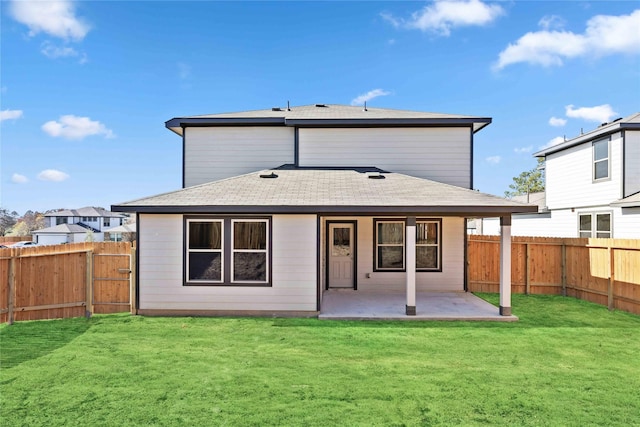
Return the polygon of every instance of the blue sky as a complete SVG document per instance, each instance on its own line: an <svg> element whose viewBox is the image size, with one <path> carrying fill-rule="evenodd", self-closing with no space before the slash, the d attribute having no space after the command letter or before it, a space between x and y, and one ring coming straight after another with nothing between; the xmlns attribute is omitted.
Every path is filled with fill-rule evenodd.
<svg viewBox="0 0 640 427"><path fill-rule="evenodd" d="M517 174L536 165L531 153L563 136L571 138L604 122L640 111L640 3L636 1L516 1L444 0L435 2L271 2L39 1L1 1L0 102L1 119L0 206L18 211L109 205L181 188L181 138L164 128L164 121L177 116L227 112L316 103L353 104L368 98L368 106L493 117L493 123L475 136L474 185L480 191L502 195Z"/></svg>

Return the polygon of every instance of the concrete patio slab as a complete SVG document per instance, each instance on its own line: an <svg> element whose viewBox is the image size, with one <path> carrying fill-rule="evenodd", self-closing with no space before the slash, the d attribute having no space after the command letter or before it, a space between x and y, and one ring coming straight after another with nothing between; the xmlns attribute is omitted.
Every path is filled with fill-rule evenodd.
<svg viewBox="0 0 640 427"><path fill-rule="evenodd" d="M323 293L321 309L318 319L347 320L452 320L485 321L515 321L519 319L515 316L501 316L497 307L468 292L418 292L416 302L416 316L405 315L406 294L397 292L378 292L354 290L328 290Z"/></svg>

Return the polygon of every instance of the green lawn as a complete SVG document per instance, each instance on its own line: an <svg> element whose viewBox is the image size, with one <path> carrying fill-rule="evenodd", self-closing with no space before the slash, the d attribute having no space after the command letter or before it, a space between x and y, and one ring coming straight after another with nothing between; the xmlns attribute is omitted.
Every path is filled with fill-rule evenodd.
<svg viewBox="0 0 640 427"><path fill-rule="evenodd" d="M520 322L355 322L260 318L152 318L111 315L53 321L25 322L0 327L0 421L7 426L241 425L246 426L285 425L315 426L424 425L474 425L623 426L640 425L640 317L564 297L513 295L513 305ZM497 295L481 295L496 304Z"/></svg>

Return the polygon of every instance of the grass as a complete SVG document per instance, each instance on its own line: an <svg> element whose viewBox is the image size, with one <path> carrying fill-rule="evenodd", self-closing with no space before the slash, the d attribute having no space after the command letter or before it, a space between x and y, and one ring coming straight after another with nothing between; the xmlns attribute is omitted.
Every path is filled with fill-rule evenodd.
<svg viewBox="0 0 640 427"><path fill-rule="evenodd" d="M627 426L640 425L640 317L621 312L609 312L603 307L566 297L513 295L514 312L522 319L514 323L466 322L354 322L261 318L155 318L112 315L62 320L18 323L0 328L0 416L3 425L19 426L130 425L188 425L413 426L420 425ZM483 297L496 304L498 296L484 293Z"/></svg>

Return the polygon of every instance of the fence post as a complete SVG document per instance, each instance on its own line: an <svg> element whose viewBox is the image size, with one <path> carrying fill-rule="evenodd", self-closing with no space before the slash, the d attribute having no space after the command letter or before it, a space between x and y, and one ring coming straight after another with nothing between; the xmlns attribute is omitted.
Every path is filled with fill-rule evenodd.
<svg viewBox="0 0 640 427"><path fill-rule="evenodd" d="M529 257L530 255L529 242L525 243L525 294L528 295L530 294L530 266Z"/></svg>
<svg viewBox="0 0 640 427"><path fill-rule="evenodd" d="M567 291L566 287L567 283L566 274L566 245L564 241L565 240L563 240L561 248L561 259L562 275L561 282L562 292L562 296L567 296Z"/></svg>
<svg viewBox="0 0 640 427"><path fill-rule="evenodd" d="M137 275L136 274L136 268L137 264L136 259L136 248L132 246L131 248L130 267L131 272L129 281L130 285L130 310L131 314L136 315L137 313L136 304L137 306L136 295L136 285L137 287L136 279Z"/></svg>
<svg viewBox="0 0 640 427"><path fill-rule="evenodd" d="M85 316L89 319L92 315L94 310L93 305L93 285L92 281L93 277L93 261L93 251L89 249L86 253L86 299Z"/></svg>
<svg viewBox="0 0 640 427"><path fill-rule="evenodd" d="M7 319L8 325L12 325L14 322L14 312L15 290L15 262L16 260L15 249L11 249L11 257L9 261L8 280L8 310Z"/></svg>
<svg viewBox="0 0 640 427"><path fill-rule="evenodd" d="M615 278L614 265L614 249L611 245L610 239L608 244L609 262L609 279L607 292L608 300L608 307L609 311L614 309L614 303L613 290Z"/></svg>

